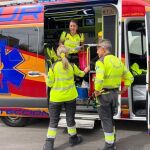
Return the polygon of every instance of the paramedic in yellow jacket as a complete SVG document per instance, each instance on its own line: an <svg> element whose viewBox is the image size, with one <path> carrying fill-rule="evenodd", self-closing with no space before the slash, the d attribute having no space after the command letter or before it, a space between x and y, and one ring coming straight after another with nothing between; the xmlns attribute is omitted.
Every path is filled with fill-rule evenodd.
<svg viewBox="0 0 150 150"><path fill-rule="evenodd" d="M120 59L119 59L115 56L111 54L111 50L112 46L110 41L105 39L98 42L97 51L97 52L99 59L96 63L95 67L96 71L95 84L95 95L97 98L98 104L97 108L101 121L104 133L105 139L105 146L103 150L114 150L116 149L115 138L115 131L113 118L114 112L114 108L118 107L117 106L118 92L121 82L122 77L124 79L124 83L125 85L122 91L122 93L126 91L128 87L132 85L133 79L134 81L132 74L127 70L126 66L122 63Z"/></svg>
<svg viewBox="0 0 150 150"><path fill-rule="evenodd" d="M70 146L73 146L80 143L82 140L81 136L78 136L77 133L75 125L75 121L76 103L76 99L78 95L74 81L74 75L82 77L89 71L89 67L85 68L84 72L80 70L79 69L74 63L74 65L69 63L67 57L68 53L67 49L63 46L59 46L57 50L57 56L58 56L60 60L55 63L49 70L47 78L45 75L46 80L46 84L51 88L49 102L50 100L49 106L49 110L50 120L49 127L48 129L46 142L44 146L44 150L53 150L54 141L56 136L58 123L59 122L60 114L62 107L62 105L64 105L66 110L66 118L67 126L69 137L69 142Z"/></svg>
<svg viewBox="0 0 150 150"><path fill-rule="evenodd" d="M59 44L59 45L63 45L68 49L69 53L69 57L68 57L71 63L72 62L76 62L78 61L76 55L77 57L77 54L79 51L84 49L84 34L82 33L78 33L78 25L76 20L71 20L69 24L69 32L63 31L60 37Z"/></svg>

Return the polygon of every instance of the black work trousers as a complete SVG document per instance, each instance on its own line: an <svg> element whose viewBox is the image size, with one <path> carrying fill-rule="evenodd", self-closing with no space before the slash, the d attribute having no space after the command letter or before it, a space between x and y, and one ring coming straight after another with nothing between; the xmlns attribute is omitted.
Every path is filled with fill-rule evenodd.
<svg viewBox="0 0 150 150"><path fill-rule="evenodd" d="M104 131L104 133L114 133L115 135L114 130L114 125L115 127L114 123L113 116L115 112L115 108L117 108L118 104L118 90L110 90L108 91L107 91L103 93L98 97L96 98L98 98L98 102L99 104L97 109L98 111L99 116L100 116L102 127Z"/></svg>
<svg viewBox="0 0 150 150"><path fill-rule="evenodd" d="M49 127L53 128L57 128L60 117L61 109L62 111L62 106L64 106L66 111L66 118L67 126L70 127L76 126L75 125L75 120L76 104L76 100L71 100L73 101L63 102L50 102L49 105L49 112L50 120Z"/></svg>

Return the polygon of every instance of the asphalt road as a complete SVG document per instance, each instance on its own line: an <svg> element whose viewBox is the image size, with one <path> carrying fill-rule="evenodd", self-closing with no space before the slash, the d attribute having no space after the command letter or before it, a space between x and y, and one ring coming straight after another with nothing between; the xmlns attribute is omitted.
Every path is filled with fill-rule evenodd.
<svg viewBox="0 0 150 150"><path fill-rule="evenodd" d="M31 124L25 127L9 127L5 126L1 121L0 123L0 150L42 150L42 149L46 135L48 124L48 120L43 120L39 119L41 120L33 120ZM124 121L116 121L117 135L117 146L118 150L150 150L150 137L147 133L147 131L146 122ZM55 150L96 150L99 148L100 150L103 148L104 144L103 132L101 128L100 123L98 122L93 130L79 129L78 132L81 136L82 135L84 140L83 143L77 146L72 148L68 146L68 135L65 133L63 128L58 128L58 133L55 144Z"/></svg>

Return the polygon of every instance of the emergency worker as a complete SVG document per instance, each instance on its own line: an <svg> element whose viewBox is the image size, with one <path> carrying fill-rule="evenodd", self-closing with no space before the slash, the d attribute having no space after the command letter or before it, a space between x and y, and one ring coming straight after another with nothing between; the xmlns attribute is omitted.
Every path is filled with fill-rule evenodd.
<svg viewBox="0 0 150 150"><path fill-rule="evenodd" d="M81 50L85 49L84 48L84 39L85 41L84 34L82 33L78 33L78 25L76 20L71 20L69 24L69 32L65 31L63 31L60 37L59 44L60 45L64 45L67 49L68 47L69 54L68 58L70 62L77 63L79 62L77 53Z"/></svg>
<svg viewBox="0 0 150 150"><path fill-rule="evenodd" d="M57 133L57 128L60 116L60 114L63 104L65 107L66 113L67 131L68 129L69 139L69 146L73 146L80 143L82 140L81 136L77 135L75 119L76 105L76 99L78 95L77 92L74 81L74 75L82 77L89 71L89 67L88 67L84 69L86 70L82 71L74 64L69 63L68 59L67 58L68 52L65 46L59 46L57 50L57 55L59 59L49 70L48 75L43 74L46 80L46 84L50 87L51 87L50 96L49 101L50 99L49 106L49 112L50 120L49 127L48 129L46 142L43 149L46 150L53 150L54 145L54 141Z"/></svg>
<svg viewBox="0 0 150 150"><path fill-rule="evenodd" d="M124 87L121 92L123 94L132 83L134 79L131 73L127 70L126 66L122 63L120 59L115 56L111 54L111 50L112 46L110 41L108 40L103 39L103 40L98 41L97 49L97 53L99 57L99 59L96 63L95 67L96 71L95 83L95 95L97 99L98 103L97 107L98 113L100 117L102 126L104 132L105 140L105 146L103 150L114 150L116 149L115 138L115 128L113 119L114 111L117 106L117 102L120 84L121 84L121 80L123 77L124 81Z"/></svg>

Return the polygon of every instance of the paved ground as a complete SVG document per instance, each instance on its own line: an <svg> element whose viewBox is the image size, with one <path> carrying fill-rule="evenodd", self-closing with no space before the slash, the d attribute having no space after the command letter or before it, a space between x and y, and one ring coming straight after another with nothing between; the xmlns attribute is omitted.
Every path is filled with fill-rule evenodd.
<svg viewBox="0 0 150 150"><path fill-rule="evenodd" d="M5 126L4 124L0 122L0 150L42 150L42 149L46 134L48 125L48 120L34 120L30 125L25 127L19 128L14 128ZM116 121L117 133L118 138L117 143L118 150L150 150L150 138L147 134L146 122L121 121ZM97 150L97 148L102 148L104 145L103 132L98 122L95 127L95 129L91 130L87 130L83 129L78 130L78 133L82 135L84 139L84 142L80 145L72 148L68 147L68 136L64 131L62 128L58 130L58 135L55 144L55 150Z"/></svg>

